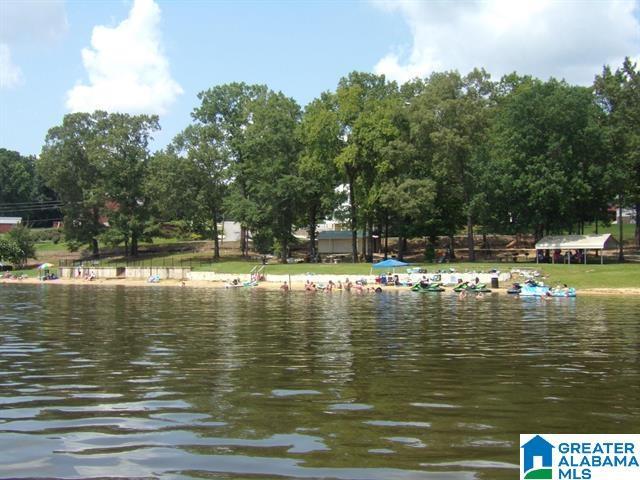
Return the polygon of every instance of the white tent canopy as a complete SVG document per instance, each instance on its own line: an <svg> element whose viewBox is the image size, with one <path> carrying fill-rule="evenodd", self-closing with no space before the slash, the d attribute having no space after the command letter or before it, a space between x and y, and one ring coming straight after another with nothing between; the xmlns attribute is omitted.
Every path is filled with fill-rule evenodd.
<svg viewBox="0 0 640 480"><path fill-rule="evenodd" d="M616 249L619 243L613 238L611 234L594 234L592 235L570 235L548 236L544 237L535 244L536 251L543 250L583 250L585 253L584 258L586 264L586 250L601 250Z"/></svg>

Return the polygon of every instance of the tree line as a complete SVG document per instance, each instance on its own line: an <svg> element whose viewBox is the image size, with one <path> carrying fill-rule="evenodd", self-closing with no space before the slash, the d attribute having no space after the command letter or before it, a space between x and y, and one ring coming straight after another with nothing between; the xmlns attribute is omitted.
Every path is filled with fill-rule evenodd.
<svg viewBox="0 0 640 480"><path fill-rule="evenodd" d="M474 235L479 228L482 232L542 235L555 232L582 232L585 223L609 222L608 209L613 205L631 206L636 210L636 242L640 243L640 73L637 65L627 58L617 70L605 67L589 88L553 79L546 81L513 73L494 82L486 71L477 69L464 76L457 72L440 72L400 85L370 73L353 72L340 80L335 91L324 92L303 109L293 99L262 85L232 83L213 87L198 94L199 104L192 112L192 121L165 149L151 154L148 141L159 128L158 117L99 112L66 114L61 124L50 129L34 169L61 205L66 239L76 245L89 245L97 255L100 243L124 244L128 254L136 255L138 242L154 235L161 221L184 220L194 232L204 233L214 241L213 259L220 258L218 223L229 218L241 223L242 254L248 253L247 231L251 233L255 250L278 253L283 261L287 258L294 228L305 227L310 236L309 255L314 258L318 224L329 217L343 218L351 228L353 260L372 257L375 237L398 236L401 258L406 238L425 237L428 253L439 236L451 236L466 228L470 261L475 259ZM364 252L358 252L358 231L367 237Z"/></svg>

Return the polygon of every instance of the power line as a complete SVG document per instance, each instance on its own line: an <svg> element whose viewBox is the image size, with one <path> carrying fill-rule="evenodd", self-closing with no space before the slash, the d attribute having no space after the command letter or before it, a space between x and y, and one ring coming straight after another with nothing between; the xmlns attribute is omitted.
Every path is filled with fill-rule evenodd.
<svg viewBox="0 0 640 480"><path fill-rule="evenodd" d="M58 203L64 203L60 200L48 200L46 201L41 201L19 202L7 202L0 204L0 208L5 207L16 207L32 205L44 205Z"/></svg>
<svg viewBox="0 0 640 480"><path fill-rule="evenodd" d="M59 210L63 205L56 205L52 206L34 207L28 208L24 208L4 209L0 208L0 214L17 213L25 213L39 211Z"/></svg>

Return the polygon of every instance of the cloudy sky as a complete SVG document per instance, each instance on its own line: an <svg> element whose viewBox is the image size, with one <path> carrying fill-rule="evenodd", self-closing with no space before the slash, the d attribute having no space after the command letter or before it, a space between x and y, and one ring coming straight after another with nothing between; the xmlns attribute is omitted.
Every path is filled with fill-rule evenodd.
<svg viewBox="0 0 640 480"><path fill-rule="evenodd" d="M605 63L617 68L625 56L640 60L640 0L395 0L322 0L308 1L186 0L182 1L140 0L0 0L0 146L28 154L39 154L48 128L59 124L66 112L101 110L159 114L163 130L157 134L154 148L162 148L188 123L199 92L214 85L235 81L262 83L293 97L303 106L323 91L334 89L340 77L353 70L382 73L400 82L436 71L456 69L464 74L476 66L485 68L496 78L513 71L545 78L563 78L572 83L589 85Z"/></svg>

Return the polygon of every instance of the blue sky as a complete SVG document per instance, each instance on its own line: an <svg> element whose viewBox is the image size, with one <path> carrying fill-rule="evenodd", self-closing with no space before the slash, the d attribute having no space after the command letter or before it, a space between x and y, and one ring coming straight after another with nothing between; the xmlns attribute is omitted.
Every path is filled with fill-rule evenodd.
<svg viewBox="0 0 640 480"><path fill-rule="evenodd" d="M584 0L546 1L409 1L223 1L201 0L170 1L138 0L66 1L58 0L0 0L0 146L28 154L39 154L48 128L60 124L65 113L98 108L136 113L159 113L162 131L157 133L153 149L164 147L190 120L190 112L198 103L196 93L213 86L234 81L263 83L296 99L303 106L324 91L334 89L339 79L352 70L379 72L399 81L445 69L457 69L464 73L476 66L484 66L496 77L513 70L546 78L553 76L588 85L605 63L618 66L625 55L640 59L640 20L638 0L604 1Z"/></svg>

